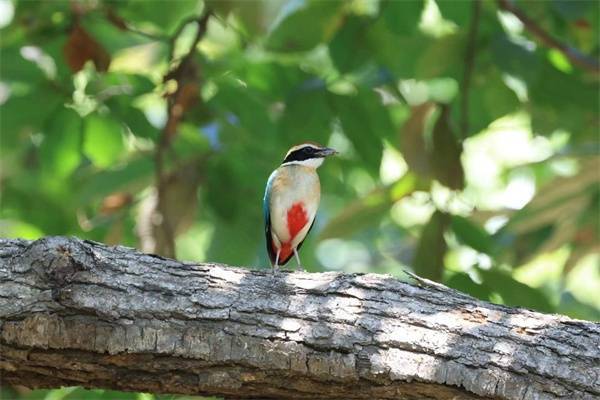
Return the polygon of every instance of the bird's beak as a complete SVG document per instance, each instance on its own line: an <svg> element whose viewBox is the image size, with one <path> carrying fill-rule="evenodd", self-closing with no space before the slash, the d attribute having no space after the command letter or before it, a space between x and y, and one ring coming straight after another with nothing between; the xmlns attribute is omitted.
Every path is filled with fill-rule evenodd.
<svg viewBox="0 0 600 400"><path fill-rule="evenodd" d="M319 156L324 157L326 157L332 155L338 154L338 153L335 149L329 148L324 148L320 150L319 151Z"/></svg>

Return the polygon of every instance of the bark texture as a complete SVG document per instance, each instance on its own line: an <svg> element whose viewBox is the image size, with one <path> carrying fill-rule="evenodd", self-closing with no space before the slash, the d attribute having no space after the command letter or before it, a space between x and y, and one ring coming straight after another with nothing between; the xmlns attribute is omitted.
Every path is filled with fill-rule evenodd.
<svg viewBox="0 0 600 400"><path fill-rule="evenodd" d="M4 383L38 387L72 385L152 392L217 395L231 398L324 399L598 399L600 395L600 324L489 304L423 279L410 284L382 275L281 273L273 277L270 272L235 268L214 264L193 265L142 253L123 247L112 247L73 238L51 237L32 242L0 239L0 372Z"/></svg>

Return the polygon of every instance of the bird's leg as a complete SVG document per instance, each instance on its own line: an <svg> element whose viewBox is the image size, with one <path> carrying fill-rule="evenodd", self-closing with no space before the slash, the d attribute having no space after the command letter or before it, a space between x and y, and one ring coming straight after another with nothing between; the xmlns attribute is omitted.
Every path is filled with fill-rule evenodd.
<svg viewBox="0 0 600 400"><path fill-rule="evenodd" d="M274 264L273 267L273 275L274 275L279 271L279 267L278 263L280 254L280 250L278 250L276 255L276 259Z"/></svg>
<svg viewBox="0 0 600 400"><path fill-rule="evenodd" d="M297 261L297 270L300 271L304 271L304 270L301 264L298 252L296 248L293 249L295 257Z"/></svg>

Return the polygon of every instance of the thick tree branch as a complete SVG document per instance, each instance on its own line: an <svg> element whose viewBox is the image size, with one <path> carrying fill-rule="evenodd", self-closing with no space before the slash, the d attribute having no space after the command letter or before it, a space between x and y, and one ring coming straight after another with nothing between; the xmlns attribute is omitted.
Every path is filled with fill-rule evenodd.
<svg viewBox="0 0 600 400"><path fill-rule="evenodd" d="M412 285L381 275L284 273L277 275L214 264L193 265L117 247L71 238L54 237L33 241L0 239L0 371L4 383L40 387L75 385L153 392L218 395L233 398L324 399L594 399L600 397L600 324L489 304L423 279Z"/></svg>
<svg viewBox="0 0 600 400"><path fill-rule="evenodd" d="M561 42L557 39L553 37L538 25L535 21L530 18L517 6L510 0L497 0L500 8L513 14L522 22L526 30L534 36L547 47L553 48L561 52L568 58L570 62L588 71L598 74L600 71L600 66L597 59L586 55L577 49L569 46Z"/></svg>

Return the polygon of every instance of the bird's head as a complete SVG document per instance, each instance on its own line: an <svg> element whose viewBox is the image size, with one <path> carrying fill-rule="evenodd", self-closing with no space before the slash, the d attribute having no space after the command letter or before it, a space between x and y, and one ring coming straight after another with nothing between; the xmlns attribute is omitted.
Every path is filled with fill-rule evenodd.
<svg viewBox="0 0 600 400"><path fill-rule="evenodd" d="M321 145L313 142L306 142L294 146L290 148L285 157L281 165L292 165L294 164L301 165L313 168L318 168L323 162L325 157L332 155L337 154L336 150Z"/></svg>

